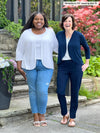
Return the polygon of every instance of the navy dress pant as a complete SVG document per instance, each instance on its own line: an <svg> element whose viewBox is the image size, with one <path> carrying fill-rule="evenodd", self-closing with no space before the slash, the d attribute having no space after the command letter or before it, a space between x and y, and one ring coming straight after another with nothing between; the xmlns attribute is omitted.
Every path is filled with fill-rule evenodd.
<svg viewBox="0 0 100 133"><path fill-rule="evenodd" d="M67 61L63 61L59 64L58 65L57 80L57 93L60 104L61 109L61 113L63 116L67 114L68 110L67 109L67 102L65 96L65 92L67 83L70 77L71 85L71 95L70 110L70 118L74 118L73 119L76 117L76 113L78 106L78 96L80 87L83 74L82 69L82 65L80 64L78 64L72 61L73 60L69 60Z"/></svg>

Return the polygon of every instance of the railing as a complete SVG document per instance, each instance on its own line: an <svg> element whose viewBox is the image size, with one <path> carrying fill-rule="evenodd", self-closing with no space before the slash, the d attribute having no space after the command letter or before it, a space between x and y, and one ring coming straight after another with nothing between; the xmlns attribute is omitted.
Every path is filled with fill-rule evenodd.
<svg viewBox="0 0 100 133"><path fill-rule="evenodd" d="M28 19L30 15L30 7L31 3L30 5L31 0L8 0L7 3L7 18L10 20L16 22L14 23L18 23L18 17L19 19L18 15L19 9L18 5L19 7L19 1L21 5L20 9L21 7L21 14L22 24L23 26Z"/></svg>
<svg viewBox="0 0 100 133"><path fill-rule="evenodd" d="M31 4L32 0L8 0L7 3L7 18L10 20L16 22L14 23L18 23L18 20L19 18L22 19L22 25L24 25L27 21L28 20L31 13ZM57 1L53 0L49 0L44 2L43 0L38 0L36 1L38 4L37 10L40 12L42 12L44 9L43 5L48 3L47 2L51 3L50 4L49 11L50 9L50 15L49 13L50 17L48 17L52 20L59 20L61 19L62 9L63 0L55 0Z"/></svg>

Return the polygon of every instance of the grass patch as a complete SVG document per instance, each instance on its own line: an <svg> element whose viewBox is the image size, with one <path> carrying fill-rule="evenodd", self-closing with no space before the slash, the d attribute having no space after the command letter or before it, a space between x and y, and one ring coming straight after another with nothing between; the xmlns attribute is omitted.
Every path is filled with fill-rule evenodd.
<svg viewBox="0 0 100 133"><path fill-rule="evenodd" d="M96 90L90 91L82 86L80 89L79 94L81 96L86 96L88 100L92 99L96 99L100 97L100 90Z"/></svg>

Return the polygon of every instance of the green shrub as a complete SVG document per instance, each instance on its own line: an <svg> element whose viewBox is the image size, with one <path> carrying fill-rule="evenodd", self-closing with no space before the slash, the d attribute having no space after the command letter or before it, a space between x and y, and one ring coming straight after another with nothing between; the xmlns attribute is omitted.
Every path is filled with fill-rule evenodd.
<svg viewBox="0 0 100 133"><path fill-rule="evenodd" d="M18 23L11 22L8 24L9 25L4 28L9 32L10 32L14 39L19 39L21 31L23 27L21 24L23 22L20 20L19 19Z"/></svg>
<svg viewBox="0 0 100 133"><path fill-rule="evenodd" d="M21 31L23 27L22 25L22 21L20 18L18 21L18 24L13 22L11 22L4 28L9 32L10 32L14 39L19 39ZM61 28L59 26L59 22L57 21L49 21L48 24L49 22L49 26L53 28L56 34L58 31L61 31Z"/></svg>
<svg viewBox="0 0 100 133"><path fill-rule="evenodd" d="M100 97L100 90L94 90L90 91L82 86L81 87L79 93L80 96L86 96L88 100L90 99L94 99Z"/></svg>
<svg viewBox="0 0 100 133"><path fill-rule="evenodd" d="M56 33L62 30L59 25L59 21L48 21L49 26L53 28L55 32Z"/></svg>
<svg viewBox="0 0 100 133"><path fill-rule="evenodd" d="M100 56L96 57L97 56L91 56L89 63L89 67L84 71L84 75L88 75L96 77L96 76L99 77L100 77ZM84 63L85 63L85 57L82 58Z"/></svg>
<svg viewBox="0 0 100 133"><path fill-rule="evenodd" d="M0 0L0 28L5 28L3 27L7 26L10 21L8 19L7 21L6 14L6 6L7 0L2 0L4 1Z"/></svg>

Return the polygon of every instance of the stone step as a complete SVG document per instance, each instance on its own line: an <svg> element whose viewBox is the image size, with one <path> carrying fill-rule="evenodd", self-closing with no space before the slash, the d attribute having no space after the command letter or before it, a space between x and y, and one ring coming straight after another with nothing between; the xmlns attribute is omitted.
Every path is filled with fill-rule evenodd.
<svg viewBox="0 0 100 133"><path fill-rule="evenodd" d="M82 82L83 87L87 89L87 87L89 91L92 91L94 89L95 85L93 79L89 78L84 78L83 77Z"/></svg>
<svg viewBox="0 0 100 133"><path fill-rule="evenodd" d="M92 83L94 81L92 79L88 78L83 78L82 81L84 83Z"/></svg>
<svg viewBox="0 0 100 133"><path fill-rule="evenodd" d="M18 70L16 72L14 83L14 87L16 88L20 87L21 88L20 86L22 85L22 89L24 85L27 85L27 83L24 79L22 75L20 74ZM49 87L48 92L51 93L52 93L56 92L56 87L54 81L55 83L54 78L55 77L52 77Z"/></svg>
<svg viewBox="0 0 100 133"><path fill-rule="evenodd" d="M12 98L16 99L20 98L24 98L28 96L28 85L20 85L18 86L13 86L13 89Z"/></svg>
<svg viewBox="0 0 100 133"><path fill-rule="evenodd" d="M18 73L18 75L16 72L14 83L15 87L17 85L25 85L26 83L26 82L22 75Z"/></svg>
<svg viewBox="0 0 100 133"><path fill-rule="evenodd" d="M8 50L10 51L6 50L8 51L4 50L0 50L0 54L4 54L2 55L11 57L12 55L12 51Z"/></svg>
<svg viewBox="0 0 100 133"><path fill-rule="evenodd" d="M0 50L11 50L12 52L15 51L16 45L17 45L17 41L13 39L10 33L3 29L1 30L0 31Z"/></svg>
<svg viewBox="0 0 100 133"><path fill-rule="evenodd" d="M29 91L27 83L25 86L25 84L23 85L19 85L13 86L13 90L12 97L13 99L17 99L21 98L29 96L28 95L28 91ZM49 85L48 92L49 93L56 93L56 91L53 86L52 83Z"/></svg>
<svg viewBox="0 0 100 133"><path fill-rule="evenodd" d="M28 88L27 83L24 79L22 75L19 74L19 72L17 72L15 77L14 86L13 96L14 98L18 98L23 97L28 95ZM84 87L85 88L89 88L87 89L91 91L92 89L93 91L94 85L93 80L92 79L88 79L84 78L82 79L82 83ZM54 85L54 81L52 80L51 80L48 91L50 93L56 93L56 85ZM70 87L69 90L70 92Z"/></svg>

